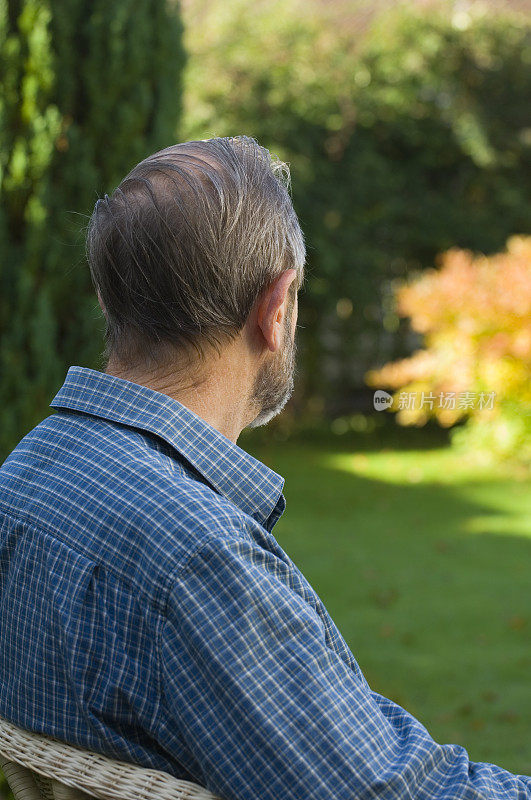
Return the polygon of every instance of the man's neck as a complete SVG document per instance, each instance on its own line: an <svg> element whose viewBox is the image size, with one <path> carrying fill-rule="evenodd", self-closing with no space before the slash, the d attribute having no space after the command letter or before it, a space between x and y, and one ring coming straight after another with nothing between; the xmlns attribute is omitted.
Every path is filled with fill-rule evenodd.
<svg viewBox="0 0 531 800"><path fill-rule="evenodd" d="M235 444L244 427L253 419L253 413L249 411L248 402L250 383L241 376L241 369L229 359L220 359L209 369L204 371L206 377L187 379L179 373L179 377L170 369L154 373L137 371L126 368L110 360L105 370L106 373L147 387L166 395L178 401L207 422Z"/></svg>

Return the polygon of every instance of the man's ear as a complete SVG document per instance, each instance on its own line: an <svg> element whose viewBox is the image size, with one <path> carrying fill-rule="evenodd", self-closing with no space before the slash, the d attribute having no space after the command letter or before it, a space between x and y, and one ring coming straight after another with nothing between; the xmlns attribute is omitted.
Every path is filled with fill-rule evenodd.
<svg viewBox="0 0 531 800"><path fill-rule="evenodd" d="M297 272L294 268L282 272L267 288L263 293L257 309L257 323L267 344L268 349L274 352L283 344L285 320L288 305L289 287L297 276Z"/></svg>

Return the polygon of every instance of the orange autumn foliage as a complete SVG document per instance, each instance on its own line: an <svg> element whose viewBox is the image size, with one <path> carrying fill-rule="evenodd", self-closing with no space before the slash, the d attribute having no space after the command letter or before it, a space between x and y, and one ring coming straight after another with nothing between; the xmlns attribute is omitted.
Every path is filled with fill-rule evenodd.
<svg viewBox="0 0 531 800"><path fill-rule="evenodd" d="M386 365L367 374L368 385L399 390L394 396L393 409L398 409L398 419L403 424L423 424L431 415L448 427L462 418L489 414L492 421L510 408L512 413L529 417L531 410L531 237L511 236L507 242L506 251L490 256L476 255L467 250L452 248L441 256L439 268L429 270L414 281L400 287L396 293L399 315L410 317L413 329L424 335L425 347L408 358ZM420 397L423 392L438 396L442 393L496 393L493 408L487 411L470 407L446 408L434 401L432 409L426 405L409 408L400 407L399 398L402 393L416 393Z"/></svg>

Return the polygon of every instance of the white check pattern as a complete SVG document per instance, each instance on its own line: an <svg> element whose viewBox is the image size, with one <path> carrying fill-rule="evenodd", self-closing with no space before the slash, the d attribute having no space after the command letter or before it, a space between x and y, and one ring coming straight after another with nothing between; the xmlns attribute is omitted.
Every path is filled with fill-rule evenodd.
<svg viewBox="0 0 531 800"><path fill-rule="evenodd" d="M401 707L371 690L355 659L314 590L275 539L271 530L285 509L283 478L233 443L179 402L148 388L94 370L74 366L51 405L57 410L23 438L0 468L0 716L20 726L114 758L165 771L181 779L198 782L226 800L523 800L531 797L531 777L514 775L491 764L471 762L464 747L437 744L420 722Z"/></svg>

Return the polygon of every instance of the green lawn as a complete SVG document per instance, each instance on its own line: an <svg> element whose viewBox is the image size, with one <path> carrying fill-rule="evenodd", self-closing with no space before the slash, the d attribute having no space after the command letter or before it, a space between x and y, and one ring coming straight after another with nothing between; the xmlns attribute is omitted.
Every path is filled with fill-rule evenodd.
<svg viewBox="0 0 531 800"><path fill-rule="evenodd" d="M264 444L244 435L238 443L285 477L286 511L273 533L315 588L348 643L373 690L393 699L417 717L438 742L457 743L467 748L471 760L492 762L518 774L531 774L531 596L530 569L531 543L531 495L529 483L510 471L474 466L442 445L412 449L424 441L419 431L405 431L395 445L360 436L334 437L312 443L290 442Z"/></svg>

